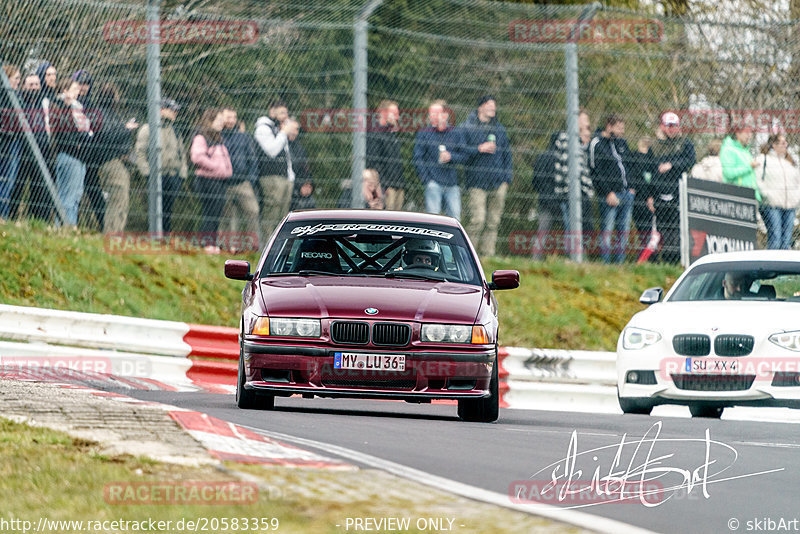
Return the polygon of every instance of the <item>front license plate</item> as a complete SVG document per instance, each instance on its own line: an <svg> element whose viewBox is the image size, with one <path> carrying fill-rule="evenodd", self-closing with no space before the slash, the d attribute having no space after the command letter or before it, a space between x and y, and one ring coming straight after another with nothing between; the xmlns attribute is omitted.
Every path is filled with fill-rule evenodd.
<svg viewBox="0 0 800 534"><path fill-rule="evenodd" d="M395 371L401 372L405 370L405 355L364 354L362 353L346 353L336 352L334 355L334 369L370 370Z"/></svg>
<svg viewBox="0 0 800 534"><path fill-rule="evenodd" d="M741 363L739 360L731 359L700 358L686 358L685 363L685 372L695 374L739 374L741 367Z"/></svg>

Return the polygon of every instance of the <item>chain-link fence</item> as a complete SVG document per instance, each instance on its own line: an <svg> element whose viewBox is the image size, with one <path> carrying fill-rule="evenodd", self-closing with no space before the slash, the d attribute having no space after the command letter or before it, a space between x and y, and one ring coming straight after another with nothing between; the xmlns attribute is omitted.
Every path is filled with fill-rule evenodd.
<svg viewBox="0 0 800 534"><path fill-rule="evenodd" d="M288 209L364 206L442 212L459 216L481 254L570 254L578 231L587 257L636 259L647 250L654 222L661 235L661 259L677 262L677 181L683 172L759 188L770 229L770 245L791 246L800 181L794 166L786 166L780 139L769 157L749 162L771 133L782 129L794 144L798 44L789 15L777 12L747 24L667 18L637 12L582 6L548 6L469 0L336 0L320 2L158 1L160 27L147 23L147 5L85 0L42 0L24 3L2 2L0 56L33 135L23 133L10 91L0 91L3 112L0 163L0 217L61 220L59 206L66 222L114 234L152 230L148 191L152 160L148 121L147 42L159 42L161 127L160 224L165 232L244 232L263 241ZM716 156L714 146L730 129L751 120L754 140L747 144L747 127ZM571 96L587 114L569 126L567 112ZM577 57L577 95L569 83L570 52ZM366 109L360 109L360 64L365 59ZM358 17L366 17L366 47L358 47ZM570 221L570 206L581 209L582 225ZM444 113L429 117L429 105L437 99ZM204 112L225 107L238 113L217 115ZM380 188L372 186L375 176L360 169L375 168ZM438 128L428 122L448 115ZM37 159L31 138L42 151Z"/></svg>

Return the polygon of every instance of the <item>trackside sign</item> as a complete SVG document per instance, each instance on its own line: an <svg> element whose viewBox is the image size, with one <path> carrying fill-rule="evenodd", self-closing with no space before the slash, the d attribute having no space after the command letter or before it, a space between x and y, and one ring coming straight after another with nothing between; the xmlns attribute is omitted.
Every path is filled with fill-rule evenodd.
<svg viewBox="0 0 800 534"><path fill-rule="evenodd" d="M753 189L691 178L681 181L681 239L682 263L685 267L707 254L756 249L757 210L758 206Z"/></svg>

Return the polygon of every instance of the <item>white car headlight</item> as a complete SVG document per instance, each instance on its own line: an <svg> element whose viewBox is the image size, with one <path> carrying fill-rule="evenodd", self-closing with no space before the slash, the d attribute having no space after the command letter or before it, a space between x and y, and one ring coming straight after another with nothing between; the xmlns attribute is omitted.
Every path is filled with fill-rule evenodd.
<svg viewBox="0 0 800 534"><path fill-rule="evenodd" d="M444 343L471 343L473 327L468 325L427 324L422 326L421 333L421 341L425 342Z"/></svg>
<svg viewBox="0 0 800 534"><path fill-rule="evenodd" d="M656 343L661 340L661 335L656 332L640 328L632 327L627 327L623 333L623 348L629 350L637 350Z"/></svg>
<svg viewBox="0 0 800 534"><path fill-rule="evenodd" d="M277 336L300 337L320 337L321 329L320 320L316 319L299 319L277 318L270 318L270 323L269 331L271 335Z"/></svg>
<svg viewBox="0 0 800 534"><path fill-rule="evenodd" d="M783 348L794 351L800 351L800 331L792 331L790 332L785 332L773 334L769 337L769 341Z"/></svg>

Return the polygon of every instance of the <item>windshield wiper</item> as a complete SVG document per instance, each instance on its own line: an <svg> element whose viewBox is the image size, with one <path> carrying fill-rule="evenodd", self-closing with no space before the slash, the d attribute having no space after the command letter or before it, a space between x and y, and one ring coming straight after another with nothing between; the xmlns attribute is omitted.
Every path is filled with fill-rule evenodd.
<svg viewBox="0 0 800 534"><path fill-rule="evenodd" d="M290 274L294 274L298 276L314 276L318 275L325 276L340 276L342 273L335 273L326 271L316 270L302 270Z"/></svg>
<svg viewBox="0 0 800 534"><path fill-rule="evenodd" d="M417 272L401 271L391 271L384 274L385 278L403 278L427 280L440 281L445 281L444 274L431 272L430 274L426 274Z"/></svg>

